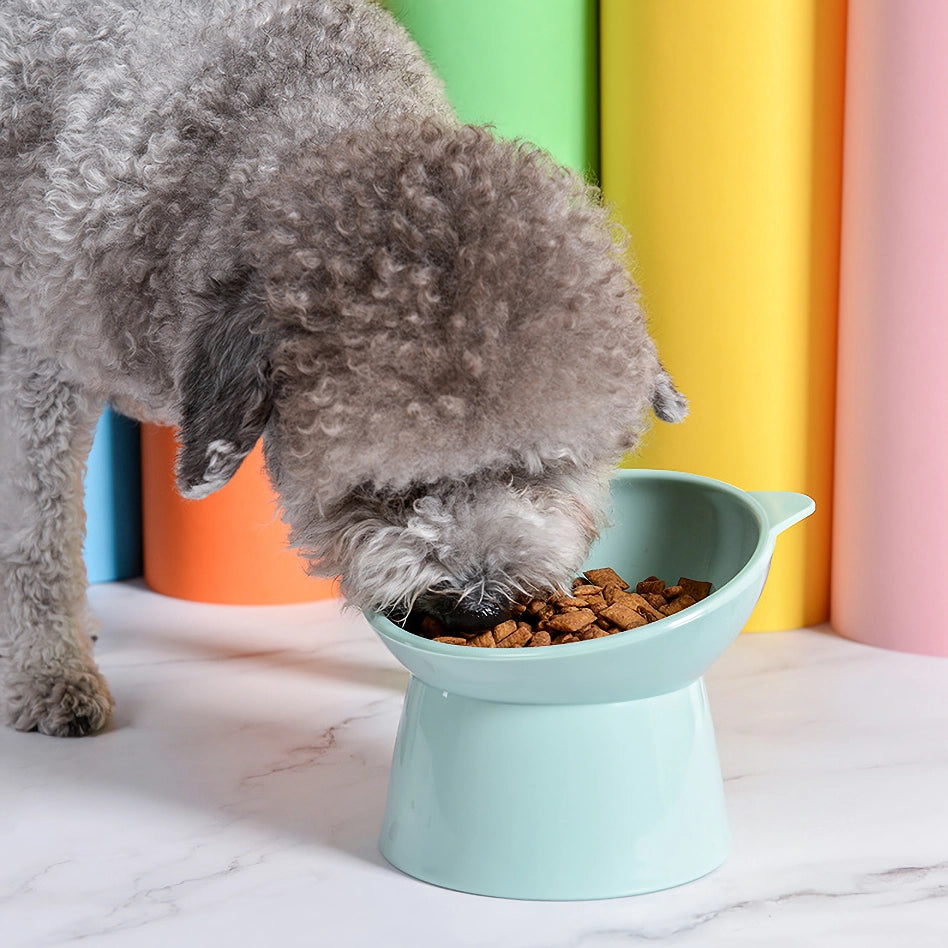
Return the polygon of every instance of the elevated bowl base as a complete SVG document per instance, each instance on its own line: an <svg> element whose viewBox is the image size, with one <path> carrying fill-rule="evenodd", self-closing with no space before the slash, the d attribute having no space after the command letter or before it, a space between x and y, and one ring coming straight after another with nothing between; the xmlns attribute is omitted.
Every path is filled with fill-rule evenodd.
<svg viewBox="0 0 948 948"><path fill-rule="evenodd" d="M650 892L683 884L711 872L726 859L729 844L723 787L704 679L672 693L636 700L604 704L560 705L500 703L450 694L411 678L396 743L380 849L389 863L413 877L455 890L484 895L541 900L603 899Z"/></svg>

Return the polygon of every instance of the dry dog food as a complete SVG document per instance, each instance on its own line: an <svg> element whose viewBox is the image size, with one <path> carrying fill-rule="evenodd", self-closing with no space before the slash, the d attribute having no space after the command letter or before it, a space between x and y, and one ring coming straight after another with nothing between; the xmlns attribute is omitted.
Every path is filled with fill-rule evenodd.
<svg viewBox="0 0 948 948"><path fill-rule="evenodd" d="M544 599L535 598L514 604L511 618L489 629L458 635L448 635L440 622L429 616L422 618L415 631L431 640L463 646L498 648L541 647L598 638L639 627L677 613L705 598L711 592L711 583L682 577L671 587L653 575L636 584L635 591L611 568L587 570L583 576L574 580L570 594L556 593Z"/></svg>

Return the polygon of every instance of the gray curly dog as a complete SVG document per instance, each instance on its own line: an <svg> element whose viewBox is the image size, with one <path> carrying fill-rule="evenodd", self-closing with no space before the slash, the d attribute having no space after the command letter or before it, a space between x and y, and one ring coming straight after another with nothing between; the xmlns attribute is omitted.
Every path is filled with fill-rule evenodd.
<svg viewBox="0 0 948 948"><path fill-rule="evenodd" d="M2 0L0 15L0 670L5 718L16 728L58 735L86 734L105 726L114 702L92 656L93 621L86 606L81 481L94 425L106 399L134 418L180 426L177 484L185 497L201 498L225 484L261 435L268 469L296 546L322 575L339 575L348 602L401 616L418 607L459 628L493 621L520 593L563 585L579 566L604 517L610 469L646 428L648 408L668 422L682 419L687 408L658 359L622 258L622 237L592 189L537 150L457 121L434 74L404 30L375 3L341 0Z"/></svg>

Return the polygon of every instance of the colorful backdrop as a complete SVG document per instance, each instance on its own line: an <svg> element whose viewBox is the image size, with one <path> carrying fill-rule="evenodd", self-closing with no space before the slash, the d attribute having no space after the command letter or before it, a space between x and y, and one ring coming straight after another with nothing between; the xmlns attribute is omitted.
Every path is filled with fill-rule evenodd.
<svg viewBox="0 0 948 948"><path fill-rule="evenodd" d="M948 624L936 607L910 626L895 605L878 607L878 589L895 573L920 579L946 565L948 506L938 425L946 402L948 198L948 3L930 0L714 0L383 0L431 58L461 119L493 125L497 135L531 140L596 182L631 235L630 267L639 285L663 359L691 403L691 417L681 426L654 425L641 449L626 464L688 470L724 479L746 489L794 489L814 496L818 513L778 542L770 581L748 629L785 629L831 620L843 634L895 648L948 654ZM146 456L146 481L171 491L167 470L173 450L168 441ZM255 558L257 572L275 570L279 556L225 541L219 555ZM186 531L161 513L162 561L172 558ZM236 499L203 532L244 516ZM272 504L260 466L251 472ZM176 502L164 496L156 508L168 512Z"/></svg>

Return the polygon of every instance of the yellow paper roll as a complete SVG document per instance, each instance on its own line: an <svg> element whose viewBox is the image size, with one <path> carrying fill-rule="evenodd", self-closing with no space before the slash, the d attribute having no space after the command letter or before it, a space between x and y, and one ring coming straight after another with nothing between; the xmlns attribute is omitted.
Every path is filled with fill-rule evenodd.
<svg viewBox="0 0 948 948"><path fill-rule="evenodd" d="M602 173L605 196L631 233L635 272L663 359L691 404L691 417L681 426L655 425L631 465L690 471L722 479L745 489L799 490L815 498L818 511L807 523L778 542L770 579L748 629L769 630L815 624L828 618L835 357L845 35L845 0L603 0L601 10L602 114Z"/></svg>

